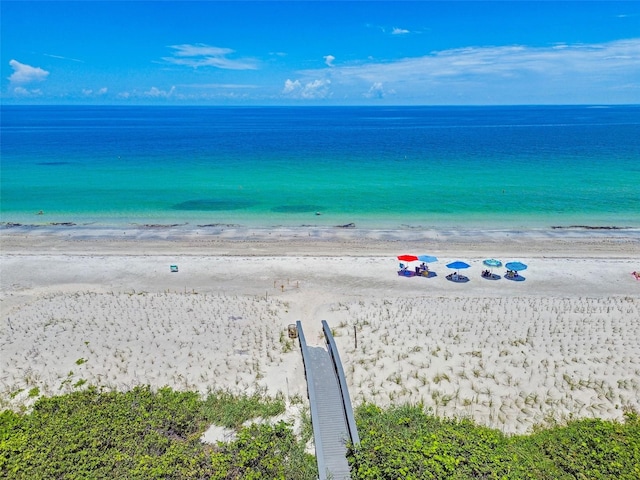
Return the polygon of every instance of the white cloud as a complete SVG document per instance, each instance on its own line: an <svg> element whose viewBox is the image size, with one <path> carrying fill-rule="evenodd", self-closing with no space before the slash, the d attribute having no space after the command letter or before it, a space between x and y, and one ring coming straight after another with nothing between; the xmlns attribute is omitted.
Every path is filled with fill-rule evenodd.
<svg viewBox="0 0 640 480"><path fill-rule="evenodd" d="M29 90L23 87L19 86L13 89L13 92L15 96L22 97L38 97L42 95L42 91L39 89L35 89Z"/></svg>
<svg viewBox="0 0 640 480"><path fill-rule="evenodd" d="M391 34L394 35L401 35L408 34L411 32L408 30L396 27L395 26L392 30Z"/></svg>
<svg viewBox="0 0 640 480"><path fill-rule="evenodd" d="M91 89L83 89L82 91L83 95L91 97L94 96L103 96L107 94L108 90L106 87L104 87L100 89L96 91L95 91Z"/></svg>
<svg viewBox="0 0 640 480"><path fill-rule="evenodd" d="M335 59L336 58L332 55L327 55L323 57L327 66L332 67L334 66L333 63Z"/></svg>
<svg viewBox="0 0 640 480"><path fill-rule="evenodd" d="M14 72L9 78L9 81L13 84L25 84L45 80L49 74L49 72L38 67L34 67L24 64L23 64L13 59L9 61L9 65L13 68Z"/></svg>
<svg viewBox="0 0 640 480"><path fill-rule="evenodd" d="M597 44L564 44L545 47L533 47L517 45L493 47L472 47L439 51L424 56L384 62L371 61L358 65L342 65L327 69L306 70L298 72L301 86L320 78L331 79L333 95L357 97L364 91L367 98L386 93L379 88L371 87L380 84L388 94L392 89L399 99L406 98L414 102L462 102L470 100L489 103L550 101L554 103L575 101L580 102L602 102L610 98L621 98L622 84L627 92L627 103L636 103L640 95L640 38Z"/></svg>
<svg viewBox="0 0 640 480"><path fill-rule="evenodd" d="M387 34L394 35L404 35L412 33L412 31L403 28L397 27L393 27L371 24L366 24L366 28L378 29L384 34L389 35ZM416 33L415 30L413 33Z"/></svg>
<svg viewBox="0 0 640 480"><path fill-rule="evenodd" d="M172 64L186 66L194 68L205 67L212 67L224 69L239 70L254 70L258 68L257 63L254 59L234 59L227 57L236 52L231 49L212 46L201 44L182 44L169 46L173 51L173 56L167 57L163 57L163 60Z"/></svg>
<svg viewBox="0 0 640 480"><path fill-rule="evenodd" d="M283 94L292 98L303 99L320 99L329 98L332 94L330 87L331 81L327 79L317 79L303 84L300 80L293 81L287 78L283 90Z"/></svg>
<svg viewBox="0 0 640 480"><path fill-rule="evenodd" d="M285 82L283 93L288 94L292 93L297 90L301 88L301 84L299 80L292 81L288 78Z"/></svg>
<svg viewBox="0 0 640 480"><path fill-rule="evenodd" d="M161 90L156 87L151 87L150 91L144 92L144 96L156 98L167 98L172 96L175 92L175 86L172 86L170 90L168 91Z"/></svg>
<svg viewBox="0 0 640 480"><path fill-rule="evenodd" d="M384 89L382 83L378 82L374 82L366 93L364 94L365 98L378 98L380 99L385 97L385 94Z"/></svg>
<svg viewBox="0 0 640 480"><path fill-rule="evenodd" d="M199 89L242 89L240 90L249 89L255 89L259 88L259 85L253 84L229 84L211 83L206 84L183 84L179 85L179 87Z"/></svg>
<svg viewBox="0 0 640 480"><path fill-rule="evenodd" d="M48 57L57 59L73 61L74 62L85 63L81 60L69 57L59 56L60 55L46 54L46 53L42 55L44 55Z"/></svg>

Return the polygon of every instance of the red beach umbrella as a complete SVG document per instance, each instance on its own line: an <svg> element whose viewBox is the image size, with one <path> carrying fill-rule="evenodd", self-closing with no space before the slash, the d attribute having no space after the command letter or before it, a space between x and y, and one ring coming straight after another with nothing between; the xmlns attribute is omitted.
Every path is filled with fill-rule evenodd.
<svg viewBox="0 0 640 480"><path fill-rule="evenodd" d="M414 255L405 255L407 254L403 255L397 256L398 260L408 262L417 261L418 259L418 257Z"/></svg>

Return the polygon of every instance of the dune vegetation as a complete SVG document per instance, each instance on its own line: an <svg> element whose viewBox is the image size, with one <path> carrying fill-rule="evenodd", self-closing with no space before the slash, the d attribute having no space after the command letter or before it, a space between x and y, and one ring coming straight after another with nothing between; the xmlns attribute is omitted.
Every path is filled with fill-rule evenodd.
<svg viewBox="0 0 640 480"><path fill-rule="evenodd" d="M238 396L223 392L213 392L204 397L197 393L139 386L123 393L91 387L58 396L39 398L30 411L4 410L0 416L0 476L9 479L57 478L76 479L120 478L135 479L316 479L317 475L315 460L309 449L312 437L308 415L303 408L304 418L297 429L289 420L279 420L286 409L285 400L262 395ZM536 429L525 435L507 435L498 430L474 424L471 420L435 417L420 405L399 405L383 409L372 404L362 404L355 410L362 443L348 450L353 479L442 479L501 478L544 479L640 479L640 418L636 412L628 411L623 422L586 418L570 420L555 426ZM228 440L209 444L201 441L202 435L213 424L235 431Z"/></svg>

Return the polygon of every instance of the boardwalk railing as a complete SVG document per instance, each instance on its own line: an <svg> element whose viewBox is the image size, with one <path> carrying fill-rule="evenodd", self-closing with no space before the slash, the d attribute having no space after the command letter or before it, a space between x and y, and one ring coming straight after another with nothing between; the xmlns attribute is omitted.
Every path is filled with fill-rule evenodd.
<svg viewBox="0 0 640 480"><path fill-rule="evenodd" d="M350 478L346 443L358 444L359 440L346 380L336 344L326 321L322 322L327 347L308 347L300 321L296 325L298 332L307 383L319 476L320 480L330 479L341 480Z"/></svg>
<svg viewBox="0 0 640 480"><path fill-rule="evenodd" d="M316 395L312 373L312 369L310 366L312 362L311 356L308 349L300 321L297 321L296 324L298 335L307 382L308 396L310 400L311 419L314 436L314 440L318 470L321 480L326 478L323 472L326 472L326 466L324 460L324 453L320 431L320 419L317 407L317 403L310 399L315 399Z"/></svg>
<svg viewBox="0 0 640 480"><path fill-rule="evenodd" d="M325 336L327 343L329 353L332 359L332 362L336 372L341 393L343 405L349 431L351 442L355 445L359 444L360 442L352 406L344 372L336 344L327 321L323 320L322 323Z"/></svg>

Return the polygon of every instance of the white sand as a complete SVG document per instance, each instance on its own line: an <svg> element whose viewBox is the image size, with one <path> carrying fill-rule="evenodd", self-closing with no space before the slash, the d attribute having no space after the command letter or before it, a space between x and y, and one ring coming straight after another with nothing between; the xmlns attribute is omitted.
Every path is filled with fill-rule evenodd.
<svg viewBox="0 0 640 480"><path fill-rule="evenodd" d="M129 230L118 236L74 228L1 231L0 407L33 403L28 392L51 395L84 387L83 382L117 388L146 384L202 391L221 388L239 392L263 391L295 400L306 399L306 385L298 344L287 337L287 326L301 319L308 342L322 344L321 319L334 328L354 404L367 400L382 405L399 402L420 402L440 415L464 416L508 432L521 432L547 420L587 416L620 419L625 408L640 410L640 283L630 273L640 269L640 231L444 232L366 232L324 229L266 231L223 229L215 231ZM524 282L482 280L482 259L491 257L528 263ZM439 274L434 278L399 278L395 256L403 253L436 255L440 261L429 266ZM462 259L473 266L464 272L472 280L464 285L446 281L446 263ZM170 273L171 264L179 265L179 273Z"/></svg>

